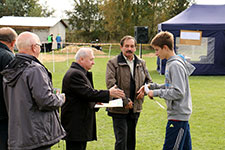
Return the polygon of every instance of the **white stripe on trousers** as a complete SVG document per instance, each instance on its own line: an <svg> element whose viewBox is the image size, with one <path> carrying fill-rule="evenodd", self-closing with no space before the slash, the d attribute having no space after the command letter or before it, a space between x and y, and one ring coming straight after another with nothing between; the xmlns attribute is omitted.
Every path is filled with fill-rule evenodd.
<svg viewBox="0 0 225 150"><path fill-rule="evenodd" d="M180 145L180 143L184 133L184 129L182 127L179 131L178 135L176 139L175 146L174 144L173 150L178 150L178 149Z"/></svg>

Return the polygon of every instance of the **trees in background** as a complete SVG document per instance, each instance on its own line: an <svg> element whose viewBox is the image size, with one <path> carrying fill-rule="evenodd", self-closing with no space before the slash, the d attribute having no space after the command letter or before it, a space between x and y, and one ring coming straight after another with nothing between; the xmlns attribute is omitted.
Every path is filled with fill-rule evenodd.
<svg viewBox="0 0 225 150"><path fill-rule="evenodd" d="M67 39L69 39L72 41L76 40L81 41L83 38L83 42L90 42L90 40L93 40L97 38L102 35L103 35L104 30L103 21L103 17L102 13L99 9L100 4L101 6L102 0L74 0L74 9L71 11L66 11L66 13L69 18L68 20L70 25L71 25L73 31L70 31L67 36Z"/></svg>
<svg viewBox="0 0 225 150"><path fill-rule="evenodd" d="M102 42L118 42L121 37L125 35L134 35L134 26L149 26L149 35L150 39L156 34L157 30L157 25L162 22L167 20L178 14L188 7L193 0L74 0L74 9L70 11L66 11L67 15L69 24L72 29L68 31L67 40L71 42L89 42L94 40L98 38ZM45 17L50 16L54 13L54 9L49 10L46 3L44 5L40 5L37 0L0 0L0 17L5 16L28 16Z"/></svg>
<svg viewBox="0 0 225 150"><path fill-rule="evenodd" d="M44 17L51 16L54 12L54 10L48 10L47 5L43 6L38 3L38 0L1 0L0 3L0 17L5 16L27 16Z"/></svg>
<svg viewBox="0 0 225 150"><path fill-rule="evenodd" d="M125 35L134 35L134 26L149 26L149 35L150 39L156 34L157 30L157 25L162 22L167 20L178 14L187 8L190 4L192 0L74 0L74 10L66 12L69 18L69 23L73 30L69 32L68 37L69 41L74 42L89 42L95 38L100 38L101 42L116 41L118 42L121 37Z"/></svg>
<svg viewBox="0 0 225 150"><path fill-rule="evenodd" d="M104 17L105 30L109 32L111 39L116 39L117 41L123 36L128 34L130 35L134 35L134 26L148 26L149 28L149 37L151 37L156 33L157 29L157 24L169 18L164 16L167 14L163 12L165 0L107 0L102 7L102 9Z"/></svg>

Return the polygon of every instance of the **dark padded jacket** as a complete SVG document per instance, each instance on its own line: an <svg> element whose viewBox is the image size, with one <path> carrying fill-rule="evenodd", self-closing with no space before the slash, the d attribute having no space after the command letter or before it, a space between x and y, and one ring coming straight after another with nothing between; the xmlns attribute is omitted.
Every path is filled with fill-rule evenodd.
<svg viewBox="0 0 225 150"><path fill-rule="evenodd" d="M7 64L14 58L14 55L12 51L4 44L0 42L0 72L4 69ZM5 119L7 119L8 118L6 109L3 95L2 80L2 76L0 73L0 120Z"/></svg>

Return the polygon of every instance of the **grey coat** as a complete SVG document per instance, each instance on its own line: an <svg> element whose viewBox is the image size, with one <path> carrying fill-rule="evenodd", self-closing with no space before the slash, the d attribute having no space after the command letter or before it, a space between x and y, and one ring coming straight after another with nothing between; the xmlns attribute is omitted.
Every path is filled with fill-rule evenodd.
<svg viewBox="0 0 225 150"><path fill-rule="evenodd" d="M45 67L34 57L29 55L23 54L17 54L14 60L10 63L6 69L2 71L3 76L4 98L5 96L6 105L9 116L9 133L8 145L10 150L27 150L37 148L39 147L52 145L56 143L65 136L65 132L61 125L58 115L58 108L64 103L63 97L58 96L52 93L53 91L51 79L51 75Z"/></svg>

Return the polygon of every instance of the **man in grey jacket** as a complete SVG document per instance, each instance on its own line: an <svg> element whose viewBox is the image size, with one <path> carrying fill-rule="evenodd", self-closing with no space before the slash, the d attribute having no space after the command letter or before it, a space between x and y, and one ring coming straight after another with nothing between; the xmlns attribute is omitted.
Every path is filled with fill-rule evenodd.
<svg viewBox="0 0 225 150"><path fill-rule="evenodd" d="M165 98L167 106L168 121L166 129L166 133L165 142L162 150L191 150L192 148L190 130L189 123L189 119L192 112L192 103L190 90L188 78L192 73L195 69L195 67L186 61L183 56L176 55L174 51L174 38L172 34L168 32L160 32L155 36L151 42L151 46L155 49L156 55L161 59L167 59L165 74L165 84L160 85L152 82L149 86L151 90L145 87L145 91L152 100L154 96L155 97Z"/></svg>
<svg viewBox="0 0 225 150"><path fill-rule="evenodd" d="M40 53L40 45L41 45L39 37L35 34L30 32L22 32L18 37L16 43L19 52L16 56L14 60L1 72L3 76L3 80L4 94L6 105L9 117L9 129L8 133L9 137L8 142L8 146L9 150L49 150L52 145L56 143L65 136L65 132L60 123L58 113L58 108L62 106L65 101L64 95L60 94L53 94L52 79L51 73L44 66L41 62L37 59Z"/></svg>

